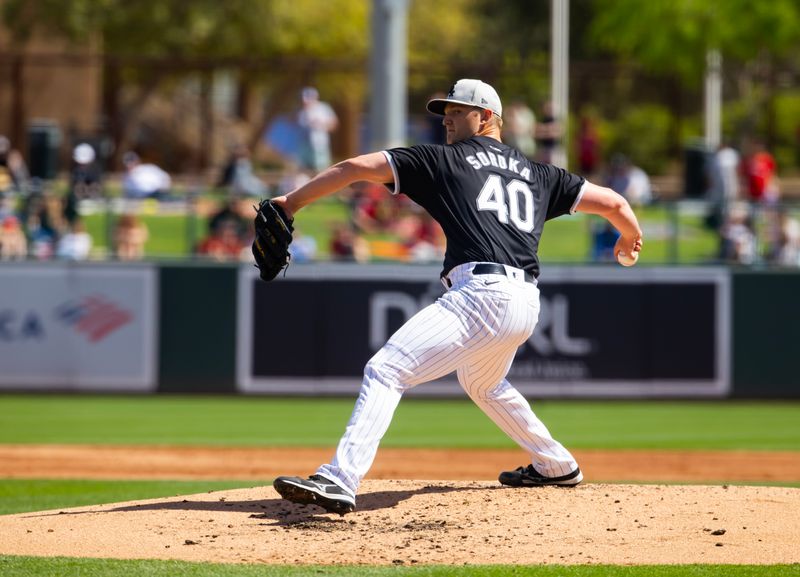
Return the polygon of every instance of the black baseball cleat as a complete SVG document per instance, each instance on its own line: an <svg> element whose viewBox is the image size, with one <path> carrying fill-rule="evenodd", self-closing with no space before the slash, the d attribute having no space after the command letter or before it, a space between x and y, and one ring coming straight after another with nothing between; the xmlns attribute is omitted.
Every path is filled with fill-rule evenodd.
<svg viewBox="0 0 800 577"><path fill-rule="evenodd" d="M555 477L547 477L542 475L534 469L533 465L528 465L525 467L519 467L515 470L502 472L499 477L499 482L503 485L514 487L557 486L569 487L578 485L583 480L583 476L579 468L566 475Z"/></svg>
<svg viewBox="0 0 800 577"><path fill-rule="evenodd" d="M273 486L278 493L286 500L300 504L314 504L320 506L329 512L341 515L355 511L355 497L334 483L319 475L313 475L306 479L296 477L282 476L275 479Z"/></svg>

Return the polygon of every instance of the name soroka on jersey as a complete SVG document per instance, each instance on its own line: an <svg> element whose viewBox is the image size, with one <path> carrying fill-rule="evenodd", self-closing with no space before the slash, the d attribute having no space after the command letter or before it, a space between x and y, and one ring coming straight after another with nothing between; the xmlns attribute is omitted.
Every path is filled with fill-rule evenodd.
<svg viewBox="0 0 800 577"><path fill-rule="evenodd" d="M487 151L480 151L473 155L469 155L464 159L476 170L480 170L486 167L492 167L510 171L520 176L522 179L529 180L531 174L529 166L521 166L520 160L514 158L510 155L497 154Z"/></svg>

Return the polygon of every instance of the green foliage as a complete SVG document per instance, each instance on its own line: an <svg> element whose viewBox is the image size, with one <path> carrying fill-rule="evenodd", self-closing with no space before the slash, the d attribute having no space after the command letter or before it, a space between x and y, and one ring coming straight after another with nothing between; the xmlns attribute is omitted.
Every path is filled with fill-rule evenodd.
<svg viewBox="0 0 800 577"><path fill-rule="evenodd" d="M654 104L645 104L637 106L631 106L622 110L619 116L614 122L613 132L607 146L608 152L624 154L647 172L651 174L661 174L665 169L669 158L670 136L670 131L672 124L672 114L666 107Z"/></svg>
<svg viewBox="0 0 800 577"><path fill-rule="evenodd" d="M87 42L98 36L102 38L104 50L111 55L157 56L187 57L191 56L248 57L282 54L326 56L332 53L366 54L367 40L364 33L369 4L355 0L229 0L223 3L213 0L140 0L136 2L117 0L6 0L2 10L5 21L18 37L25 37L35 25L78 42Z"/></svg>
<svg viewBox="0 0 800 577"><path fill-rule="evenodd" d="M712 49L719 50L723 57L744 61L754 60L765 50L778 57L790 54L800 39L800 6L795 0L782 0L755 3L749 0L709 0L701 2L690 0L596 0L595 18L591 25L591 38L597 45L656 72L676 73L686 82L699 86L702 81L707 52Z"/></svg>
<svg viewBox="0 0 800 577"><path fill-rule="evenodd" d="M792 90L783 92L777 95L774 102L776 131L776 143L774 152L780 172L784 174L787 168L800 168L800 90Z"/></svg>

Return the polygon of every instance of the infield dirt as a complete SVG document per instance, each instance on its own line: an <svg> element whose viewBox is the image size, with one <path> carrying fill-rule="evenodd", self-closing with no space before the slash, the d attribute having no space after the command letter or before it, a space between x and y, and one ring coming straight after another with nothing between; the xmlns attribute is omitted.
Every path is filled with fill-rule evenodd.
<svg viewBox="0 0 800 577"><path fill-rule="evenodd" d="M486 478L489 473L525 462L520 451L407 450L383 448L359 494L356 512L340 518L315 506L300 506L283 501L271 487L265 486L161 499L0 516L0 554L180 560L233 563L406 565L427 564L672 564L676 563L769 564L800 562L796 540L800 530L800 488L713 484L715 479L743 482L800 481L800 460L795 453L575 451L589 482L575 488L509 489L492 480L464 481ZM231 449L62 446L0 446L0 477L269 479L278 474L307 474L329 456L330 449ZM701 485L666 485L662 484L702 480ZM607 484L612 480L645 482L650 484Z"/></svg>

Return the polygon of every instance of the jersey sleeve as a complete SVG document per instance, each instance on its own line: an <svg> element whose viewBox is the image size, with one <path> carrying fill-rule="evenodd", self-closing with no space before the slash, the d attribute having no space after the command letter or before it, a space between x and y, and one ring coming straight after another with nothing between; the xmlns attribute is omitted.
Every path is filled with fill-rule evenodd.
<svg viewBox="0 0 800 577"><path fill-rule="evenodd" d="M435 185L437 168L441 154L440 146L432 145L416 145L418 146L389 149L384 152L392 168L395 184L387 183L393 194L403 193L413 199L431 189Z"/></svg>
<svg viewBox="0 0 800 577"><path fill-rule="evenodd" d="M552 164L543 165L546 175L547 188L549 193L546 221L562 215L574 213L583 191L586 180L581 176L569 172Z"/></svg>

